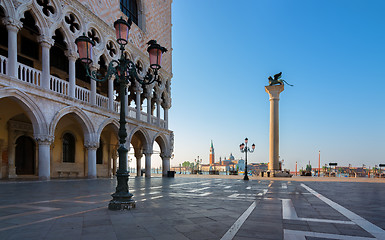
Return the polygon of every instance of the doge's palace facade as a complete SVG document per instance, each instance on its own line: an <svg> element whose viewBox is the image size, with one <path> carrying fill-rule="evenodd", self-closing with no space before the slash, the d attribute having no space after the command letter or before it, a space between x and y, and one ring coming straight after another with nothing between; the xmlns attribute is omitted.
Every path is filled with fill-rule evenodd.
<svg viewBox="0 0 385 240"><path fill-rule="evenodd" d="M174 141L173 132L168 129L168 112L171 106L172 51L171 40L171 0L47 0L0 0L0 178L19 178L33 175L43 179L54 177L108 177L116 173L120 103L116 94L119 87L113 79L100 83L86 77L85 70L78 59L75 39L84 33L97 43L94 48L92 68L102 75L106 74L108 62L119 57L119 49L116 43L113 22L122 16L127 19L129 15L134 21L131 27L129 41L125 49L125 55L135 63L140 75L143 76L149 66L146 44L150 39L155 39L170 51L163 55L160 82L145 87L133 84L129 86L125 97L128 103L126 115L128 135L127 140L127 148L133 149L136 160L138 176L141 168L146 168L146 177L151 176L151 158L155 141L159 145L163 176L169 170ZM142 157L145 157L145 167L140 164Z"/></svg>

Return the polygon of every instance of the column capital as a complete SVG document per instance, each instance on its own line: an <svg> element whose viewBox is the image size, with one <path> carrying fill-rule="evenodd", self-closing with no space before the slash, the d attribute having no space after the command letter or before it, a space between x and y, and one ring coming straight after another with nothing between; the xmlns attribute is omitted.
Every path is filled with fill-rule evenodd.
<svg viewBox="0 0 385 240"><path fill-rule="evenodd" d="M163 110L167 110L171 108L171 98L166 98L165 101L162 102L162 107L165 109Z"/></svg>
<svg viewBox="0 0 385 240"><path fill-rule="evenodd" d="M170 159L171 158L171 154L169 153L161 153L160 156L163 160L163 158Z"/></svg>
<svg viewBox="0 0 385 240"><path fill-rule="evenodd" d="M38 40L40 42L41 46L46 48L50 48L54 45L54 41L53 39L48 37L44 35L41 35Z"/></svg>
<svg viewBox="0 0 385 240"><path fill-rule="evenodd" d="M92 149L96 150L99 146L99 142L86 140L84 144L84 147L89 150L93 150Z"/></svg>
<svg viewBox="0 0 385 240"><path fill-rule="evenodd" d="M48 135L35 135L35 139L38 143L40 145L50 145L52 144L54 140L54 136Z"/></svg>
<svg viewBox="0 0 385 240"><path fill-rule="evenodd" d="M78 57L78 53L75 51L71 50L67 50L65 53L65 54L69 60L76 61Z"/></svg>
<svg viewBox="0 0 385 240"><path fill-rule="evenodd" d="M279 100L279 94L284 90L284 86L283 84L281 85L265 86L265 91L269 94L270 98L270 100Z"/></svg>
<svg viewBox="0 0 385 240"><path fill-rule="evenodd" d="M139 94L143 91L143 87L138 83L140 82L135 81L135 85L133 87L135 88L133 88L136 93L140 92L139 93Z"/></svg>
<svg viewBox="0 0 385 240"><path fill-rule="evenodd" d="M153 151L151 150L144 150L143 153L145 156L152 155L153 153Z"/></svg>
<svg viewBox="0 0 385 240"><path fill-rule="evenodd" d="M9 17L7 17L3 19L3 24L6 26L7 30L16 31L16 32L20 30L23 26L23 23L20 21L16 19Z"/></svg>

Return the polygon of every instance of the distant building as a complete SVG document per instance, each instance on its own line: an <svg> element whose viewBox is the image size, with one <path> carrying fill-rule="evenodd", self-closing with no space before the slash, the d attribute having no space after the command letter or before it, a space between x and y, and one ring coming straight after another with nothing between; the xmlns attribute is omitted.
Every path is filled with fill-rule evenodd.
<svg viewBox="0 0 385 240"><path fill-rule="evenodd" d="M211 165L215 163L215 154L212 139L211 141L211 145L210 150L209 161L210 165Z"/></svg>

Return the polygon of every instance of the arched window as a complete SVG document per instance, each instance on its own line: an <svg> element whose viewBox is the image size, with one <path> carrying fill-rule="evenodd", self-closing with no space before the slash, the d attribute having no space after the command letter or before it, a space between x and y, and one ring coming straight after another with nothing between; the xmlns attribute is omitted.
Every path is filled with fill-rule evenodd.
<svg viewBox="0 0 385 240"><path fill-rule="evenodd" d="M75 138L72 134L68 133L65 133L63 137L63 162L75 163Z"/></svg>
<svg viewBox="0 0 385 240"><path fill-rule="evenodd" d="M99 164L103 164L103 144L101 140L100 140L99 144L99 148L97 149L96 156L96 163Z"/></svg>
<svg viewBox="0 0 385 240"><path fill-rule="evenodd" d="M124 14L130 18L131 18L132 22L134 22L137 26L138 24L138 12L137 1L135 0L120 0L120 4L121 10Z"/></svg>

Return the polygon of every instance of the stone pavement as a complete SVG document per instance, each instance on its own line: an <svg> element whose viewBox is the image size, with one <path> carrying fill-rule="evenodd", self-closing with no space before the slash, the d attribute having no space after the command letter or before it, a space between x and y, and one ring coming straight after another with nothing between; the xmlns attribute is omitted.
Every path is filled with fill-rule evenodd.
<svg viewBox="0 0 385 240"><path fill-rule="evenodd" d="M385 239L385 192L384 183L308 181L303 181L299 178L289 179L253 179L249 181L243 181L241 176L229 178L214 178L206 176L191 178L177 176L177 178L130 178L129 185L136 201L136 209L120 211L111 211L106 208L116 185L116 179L92 179L37 181L0 181L0 239L90 239L94 240L137 239L241 239L351 239L361 240L368 239Z"/></svg>

